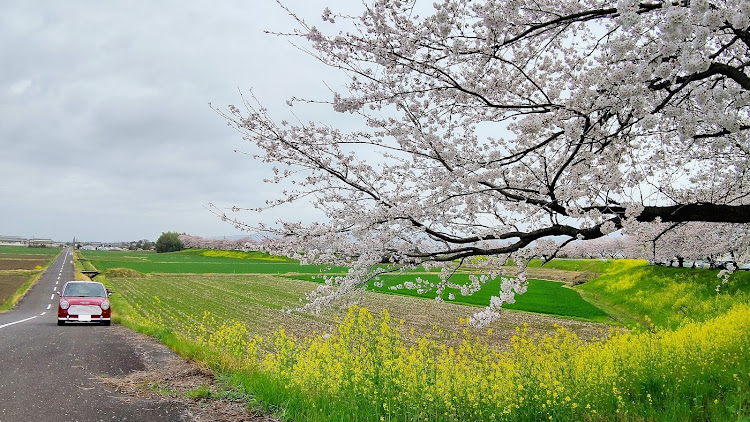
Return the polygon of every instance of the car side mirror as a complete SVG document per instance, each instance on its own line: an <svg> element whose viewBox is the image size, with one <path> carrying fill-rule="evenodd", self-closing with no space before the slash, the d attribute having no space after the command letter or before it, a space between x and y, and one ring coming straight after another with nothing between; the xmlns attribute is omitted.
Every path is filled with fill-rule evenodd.
<svg viewBox="0 0 750 422"><path fill-rule="evenodd" d="M109 289L106 289L107 295L108 297L112 295L115 292Z"/></svg>

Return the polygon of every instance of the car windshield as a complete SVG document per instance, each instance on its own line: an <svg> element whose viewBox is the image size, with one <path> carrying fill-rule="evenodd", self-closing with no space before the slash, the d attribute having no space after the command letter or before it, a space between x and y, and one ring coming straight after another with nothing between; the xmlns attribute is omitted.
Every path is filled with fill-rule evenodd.
<svg viewBox="0 0 750 422"><path fill-rule="evenodd" d="M69 283L65 288L63 296L70 297L106 297L106 292L102 284L96 283Z"/></svg>

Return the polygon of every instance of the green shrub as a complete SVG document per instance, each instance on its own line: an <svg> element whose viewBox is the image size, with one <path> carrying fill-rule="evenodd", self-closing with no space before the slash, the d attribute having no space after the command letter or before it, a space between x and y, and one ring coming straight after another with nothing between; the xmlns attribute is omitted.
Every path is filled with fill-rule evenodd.
<svg viewBox="0 0 750 422"><path fill-rule="evenodd" d="M179 238L179 234L175 232L163 232L156 242L156 252L159 253L174 252L179 251L183 249L183 244Z"/></svg>

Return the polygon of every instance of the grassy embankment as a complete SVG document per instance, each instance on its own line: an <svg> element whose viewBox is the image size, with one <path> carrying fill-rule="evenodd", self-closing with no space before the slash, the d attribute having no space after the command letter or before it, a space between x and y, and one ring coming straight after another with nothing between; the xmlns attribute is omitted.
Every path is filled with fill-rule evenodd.
<svg viewBox="0 0 750 422"><path fill-rule="evenodd" d="M717 284L716 272L695 273L685 270L646 267L641 263L627 262L583 287L599 300L639 318L647 308L656 332L640 331L618 333L603 341L585 342L565 331L543 336L522 329L506 348L490 348L484 340L465 334L454 334L465 339L454 348L428 334L413 339L383 312L378 318L364 310L353 309L328 335L299 338L281 330L263 339L256 336L256 326L214 317L230 313L261 288L244 295L207 279L194 296L164 299L156 294L149 300L153 287L163 295L187 281L179 276L139 277L138 273L112 272L111 281L122 294L113 296L114 308L120 310L120 320L158 337L184 355L206 362L257 404L286 418L298 420L740 420L750 414L750 309L746 276L738 273L720 294L706 295L707 288ZM674 305L674 291L692 292L693 313ZM182 318L193 318L202 309L210 308L198 324L181 325ZM278 291L294 285L278 285L279 278L269 276L269 286ZM209 299L219 289L218 299Z"/></svg>
<svg viewBox="0 0 750 422"><path fill-rule="evenodd" d="M5 312L13 308L36 282L60 251L59 249L45 248L32 248L21 246L0 245L0 313Z"/></svg>
<svg viewBox="0 0 750 422"><path fill-rule="evenodd" d="M626 312L649 327L661 327L676 328L687 319L702 321L712 318L727 311L737 303L750 301L750 271L737 271L729 279L729 284L720 288L718 295L716 289L722 283L718 276L719 270L675 268L648 265L643 261L633 261L623 260L616 263L607 273L578 287L594 303Z"/></svg>

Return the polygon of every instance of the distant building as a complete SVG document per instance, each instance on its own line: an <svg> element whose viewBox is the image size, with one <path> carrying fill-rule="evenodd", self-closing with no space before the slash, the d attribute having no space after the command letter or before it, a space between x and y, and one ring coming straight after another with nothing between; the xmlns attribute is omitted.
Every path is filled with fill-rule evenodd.
<svg viewBox="0 0 750 422"><path fill-rule="evenodd" d="M28 246L31 247L50 247L54 246L55 242L54 242L50 239L32 239L28 241Z"/></svg>
<svg viewBox="0 0 750 422"><path fill-rule="evenodd" d="M123 251L127 250L116 246L100 246L95 248L97 249L95 250L106 251Z"/></svg>
<svg viewBox="0 0 750 422"><path fill-rule="evenodd" d="M16 236L8 236L0 235L0 245L20 245L24 246L28 244L28 239Z"/></svg>

